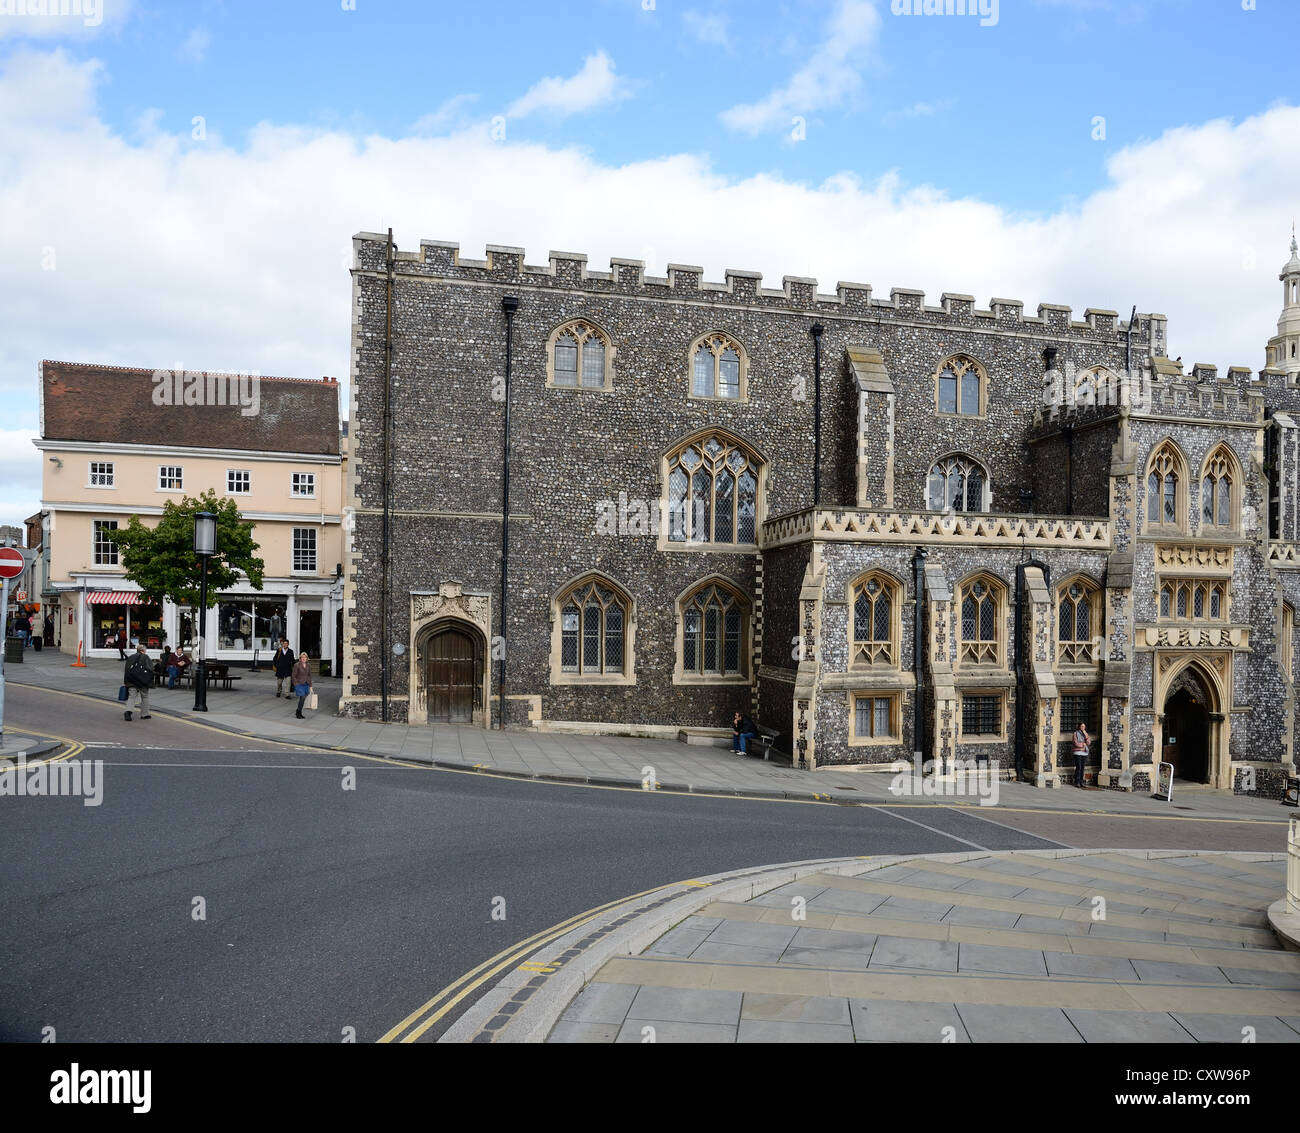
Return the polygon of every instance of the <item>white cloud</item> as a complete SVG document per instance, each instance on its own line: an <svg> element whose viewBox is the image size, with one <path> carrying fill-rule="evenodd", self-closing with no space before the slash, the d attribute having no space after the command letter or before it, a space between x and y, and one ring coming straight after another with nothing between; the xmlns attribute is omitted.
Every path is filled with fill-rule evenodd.
<svg viewBox="0 0 1300 1133"><path fill-rule="evenodd" d="M196 27L189 34L179 48L179 54L181 58L197 64L203 62L212 39L211 33L206 28Z"/></svg>
<svg viewBox="0 0 1300 1133"><path fill-rule="evenodd" d="M663 275L667 261L704 264L709 280L722 280L724 267L762 270L773 287L784 273L814 276L829 293L838 279L864 280L885 298L892 286L922 287L933 304L943 291L1020 297L1031 315L1040 301L1118 309L1126 319L1131 305L1168 314L1171 355L1259 369L1281 305L1277 270L1285 263L1300 167L1300 107L1279 106L1240 122L1221 120L1181 128L1114 153L1104 187L1055 212L1030 216L893 175L868 182L844 173L815 186L764 174L737 179L718 175L702 155L681 153L619 165L602 164L583 148L493 142L484 127L438 137L355 137L339 131L265 124L235 147L216 138L192 143L188 121L160 120L151 130L125 137L101 121L93 100L100 67L53 53L10 56L0 70L0 398L10 430L36 426L36 363L42 358L160 367L241 370L304 377L349 375L351 234L393 226L401 249L415 251L421 238L458 240L467 256L480 257L485 243L524 245L529 263L544 263L550 247L586 252L597 270L612 256L651 256L650 272ZM23 441L0 440L0 522L19 522L39 506L40 457Z"/></svg>
<svg viewBox="0 0 1300 1133"><path fill-rule="evenodd" d="M118 29L131 14L134 0L0 0L0 38L59 39L81 40Z"/></svg>
<svg viewBox="0 0 1300 1133"><path fill-rule="evenodd" d="M734 106L719 115L727 128L752 135L772 130L789 128L792 117L840 105L861 89L861 71L868 61L880 31L880 15L868 0L839 0L835 12L827 23L823 40L807 60L784 85L773 90L756 102Z"/></svg>
<svg viewBox="0 0 1300 1133"><path fill-rule="evenodd" d="M559 116L566 116L591 110L599 106L627 97L630 93L630 85L614 73L614 63L603 50L585 58L583 68L571 78L548 77L541 80L507 108L507 117L521 118L538 112Z"/></svg>
<svg viewBox="0 0 1300 1133"><path fill-rule="evenodd" d="M719 13L704 14L690 9L684 13L682 18L688 32L697 40L703 43L726 47L730 45L727 16Z"/></svg>
<svg viewBox="0 0 1300 1133"><path fill-rule="evenodd" d="M463 93L446 98L434 111L419 118L412 127L413 132L422 134L440 132L459 125L464 125L468 110L479 98L478 93Z"/></svg>

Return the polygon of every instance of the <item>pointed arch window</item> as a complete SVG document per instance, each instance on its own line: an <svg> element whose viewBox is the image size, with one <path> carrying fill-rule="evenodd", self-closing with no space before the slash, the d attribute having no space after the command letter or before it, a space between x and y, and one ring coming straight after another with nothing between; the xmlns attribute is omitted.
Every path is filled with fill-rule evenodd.
<svg viewBox="0 0 1300 1133"><path fill-rule="evenodd" d="M680 611L680 649L678 659L678 678L688 680L747 679L748 608L743 599L728 587L712 581L701 586L682 600Z"/></svg>
<svg viewBox="0 0 1300 1133"><path fill-rule="evenodd" d="M1279 640L1279 661L1283 677L1289 685L1293 680L1293 641L1295 625L1294 610L1289 603L1284 602L1282 606L1282 613Z"/></svg>
<svg viewBox="0 0 1300 1133"><path fill-rule="evenodd" d="M717 544L731 546L752 546L756 544L760 466L754 455L724 437L716 434L687 444L669 455L667 463L668 513L668 543L673 544Z"/></svg>
<svg viewBox="0 0 1300 1133"><path fill-rule="evenodd" d="M960 660L962 664L979 665L1001 665L1003 661L1003 633L1005 588L1002 584L986 576L978 576L963 584L960 591Z"/></svg>
<svg viewBox="0 0 1300 1133"><path fill-rule="evenodd" d="M1099 589L1083 579L1074 579L1062 584L1058 591L1057 630L1057 664L1094 664L1098 659L1098 640L1101 635Z"/></svg>
<svg viewBox="0 0 1300 1133"><path fill-rule="evenodd" d="M732 400L743 400L746 396L747 359L743 348L736 339L724 333L713 332L695 341L691 348L691 396Z"/></svg>
<svg viewBox="0 0 1300 1133"><path fill-rule="evenodd" d="M982 367L968 356L955 355L943 361L936 374L936 408L939 413L975 417L983 415L985 402L985 376Z"/></svg>
<svg viewBox="0 0 1300 1133"><path fill-rule="evenodd" d="M1219 445L1208 457L1203 471L1201 483L1201 525L1226 531L1235 528L1240 488L1237 461L1226 445Z"/></svg>
<svg viewBox="0 0 1300 1133"><path fill-rule="evenodd" d="M896 582L879 572L874 572L853 583L851 588L852 634L851 664L856 666L871 665L884 665L895 667L899 664L898 630L899 622L899 588Z"/></svg>
<svg viewBox="0 0 1300 1133"><path fill-rule="evenodd" d="M1168 579L1162 583L1159 594L1159 618L1163 620L1184 621L1228 621L1228 595L1226 582L1205 580Z"/></svg>
<svg viewBox="0 0 1300 1133"><path fill-rule="evenodd" d="M567 681L605 678L622 679L629 669L631 603L625 594L602 578L588 577L567 588L556 600L557 636L554 640L553 671Z"/></svg>
<svg viewBox="0 0 1300 1133"><path fill-rule="evenodd" d="M608 335L598 327L588 321L578 319L563 324L553 332L548 347L548 385L563 388L600 389L612 389L612 365L613 351Z"/></svg>
<svg viewBox="0 0 1300 1133"><path fill-rule="evenodd" d="M1147 520L1149 525L1176 528L1184 526L1186 481L1185 463L1180 452L1172 442L1166 441L1155 450L1148 465L1147 486Z"/></svg>
<svg viewBox="0 0 1300 1133"><path fill-rule="evenodd" d="M988 510L989 486L987 472L979 462L958 453L941 459L932 466L927 481L927 509L934 511L977 512Z"/></svg>

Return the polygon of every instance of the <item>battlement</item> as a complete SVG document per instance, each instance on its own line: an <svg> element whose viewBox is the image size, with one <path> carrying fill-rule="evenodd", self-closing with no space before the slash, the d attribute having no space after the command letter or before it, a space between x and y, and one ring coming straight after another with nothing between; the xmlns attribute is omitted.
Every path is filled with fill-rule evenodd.
<svg viewBox="0 0 1300 1133"><path fill-rule="evenodd" d="M927 304L924 290L892 287L887 299L874 297L872 284L838 281L833 294L819 292L816 278L784 274L781 288L764 287L761 271L726 268L721 282L705 280L702 266L669 262L666 276L647 276L643 260L611 257L608 272L590 269L587 254L552 250L545 266L526 263L523 247L487 244L484 260L464 258L457 242L422 239L418 252L394 251L394 270L398 275L435 277L666 299L727 301L751 306L844 316L891 317L941 324L950 323L973 329L1028 330L1050 335L1082 336L1111 344L1127 340L1130 326L1115 310L1088 307L1082 320L1074 320L1071 306L1040 302L1034 315L1025 316L1023 300L993 297L985 310L977 307L973 295L944 291L937 306ZM384 272L387 236L362 231L354 236L354 272ZM1160 314L1138 314L1132 344L1162 352L1166 319Z"/></svg>

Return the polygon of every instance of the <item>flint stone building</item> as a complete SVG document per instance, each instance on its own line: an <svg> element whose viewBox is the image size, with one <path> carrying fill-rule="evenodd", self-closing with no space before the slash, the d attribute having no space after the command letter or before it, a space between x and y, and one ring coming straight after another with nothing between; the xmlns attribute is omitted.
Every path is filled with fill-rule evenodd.
<svg viewBox="0 0 1300 1133"><path fill-rule="evenodd" d="M463 259L456 244L432 240L400 253L380 234L354 237L350 552L345 577L344 712L366 718L497 726L501 706L508 726L727 742L733 710L748 711L802 767L993 758L1040 786L1060 786L1076 722L1091 724L1093 775L1102 786L1147 791L1162 760L1182 779L1278 798L1294 769L1293 611L1300 600L1300 256L1283 268L1283 313L1261 372L1171 361L1165 316L1040 305L1027 316L1020 301L945 293L936 307L921 292L840 282L831 296L800 276L766 289L758 272L728 270L722 283L704 281L700 267L669 265L667 278L646 277L642 262L614 258L608 271L589 271L585 255L552 252L545 266L527 264L521 248L489 246L486 260ZM508 558L503 572L503 496L509 468Z"/></svg>

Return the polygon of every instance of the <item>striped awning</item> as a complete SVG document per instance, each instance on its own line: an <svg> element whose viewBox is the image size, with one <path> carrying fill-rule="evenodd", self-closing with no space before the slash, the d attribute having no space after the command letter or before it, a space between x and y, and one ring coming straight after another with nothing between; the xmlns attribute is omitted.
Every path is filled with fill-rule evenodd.
<svg viewBox="0 0 1300 1133"><path fill-rule="evenodd" d="M147 599L139 592L98 591L100 592L88 592L86 598L87 604L143 604Z"/></svg>

